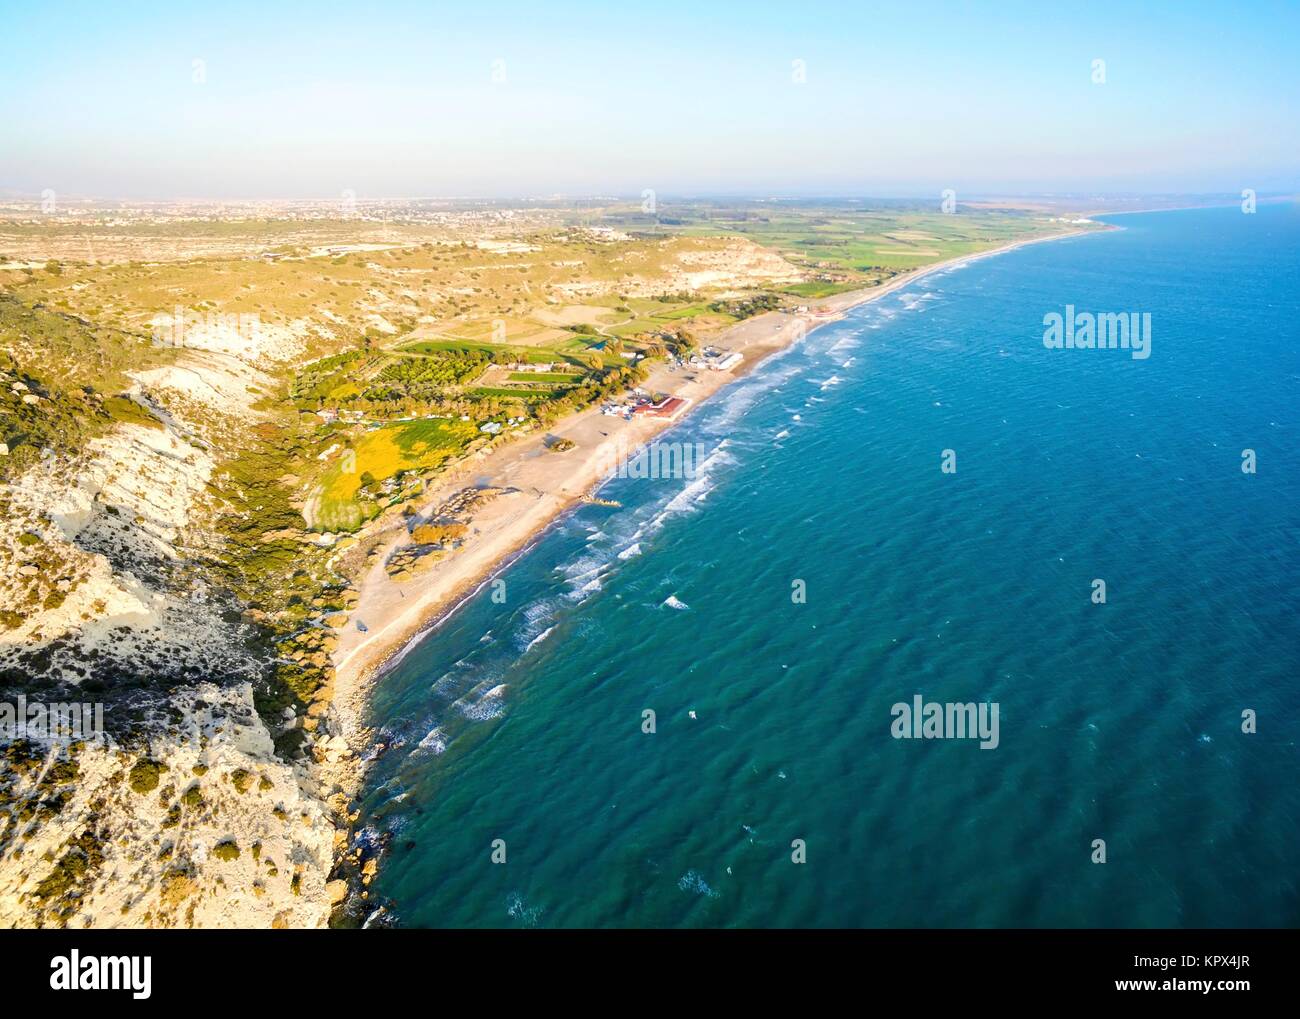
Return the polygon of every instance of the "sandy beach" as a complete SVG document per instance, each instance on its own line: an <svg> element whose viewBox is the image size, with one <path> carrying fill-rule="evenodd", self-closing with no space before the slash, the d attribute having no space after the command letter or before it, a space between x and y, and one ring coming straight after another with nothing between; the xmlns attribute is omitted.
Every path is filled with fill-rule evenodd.
<svg viewBox="0 0 1300 1019"><path fill-rule="evenodd" d="M334 662L336 669L334 708L351 743L365 743L364 708L369 684L415 640L492 578L551 523L597 486L617 459L631 453L677 422L643 417L628 419L604 415L596 406L565 419L549 430L491 450L485 457L452 470L430 489L422 511L438 505L469 484L515 489L476 512L464 548L427 568L412 581L398 585L387 574L383 564L394 550L409 543L405 522L394 521L380 536L379 551L356 584L360 596L351 620L364 622L365 633L352 624L340 632ZM744 360L731 371L655 366L643 388L690 400L688 413L719 390L817 327L840 319L848 309L894 293L935 272L1035 243L1076 235L1085 231L1074 229L928 265L877 287L809 301L807 313L770 312L742 321L709 341L711 346L743 354ZM547 436L570 438L577 446L562 454L546 449Z"/></svg>

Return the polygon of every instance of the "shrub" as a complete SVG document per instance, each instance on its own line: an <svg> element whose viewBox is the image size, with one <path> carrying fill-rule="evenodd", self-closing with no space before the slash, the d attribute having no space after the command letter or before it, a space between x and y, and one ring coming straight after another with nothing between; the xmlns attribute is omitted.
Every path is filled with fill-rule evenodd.
<svg viewBox="0 0 1300 1019"><path fill-rule="evenodd" d="M150 793L159 786L161 773L168 767L163 763L147 759L141 759L134 764L129 775L129 783L132 790L139 794L144 795Z"/></svg>
<svg viewBox="0 0 1300 1019"><path fill-rule="evenodd" d="M445 544L460 538L469 530L465 524L452 522L445 524L425 524L419 525L412 530L411 535L414 542L418 544Z"/></svg>

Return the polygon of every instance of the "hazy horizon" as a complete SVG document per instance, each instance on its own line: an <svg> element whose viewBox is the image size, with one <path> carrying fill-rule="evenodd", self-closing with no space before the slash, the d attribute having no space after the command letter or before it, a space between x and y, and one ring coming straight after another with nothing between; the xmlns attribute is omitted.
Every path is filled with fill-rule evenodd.
<svg viewBox="0 0 1300 1019"><path fill-rule="evenodd" d="M1061 208L1076 209L1089 202L1137 203L1150 200L1156 205L1119 209L1115 212L1152 211L1237 205L1243 196L1235 192L1167 191L1021 191L1005 192L963 192L956 197L958 205L985 205L1041 202L1045 207L1056 202ZM941 193L925 191L891 193L884 190L867 193L804 192L655 193L656 204L662 207L678 204L763 204L848 206L856 203L868 208L923 206L939 201ZM451 205L496 205L513 208L528 206L562 208L576 205L631 204L644 201L642 193L572 193L544 194L378 194L354 196L359 206L409 203L443 203ZM339 203L340 194L122 196L107 194L58 193L59 207L82 205L97 208L114 205L132 206L215 205L326 205ZM0 202L40 204L42 196L38 193L0 188ZM1259 202L1296 200L1300 190L1257 191L1253 189ZM1187 200L1188 206L1169 204Z"/></svg>
<svg viewBox="0 0 1300 1019"><path fill-rule="evenodd" d="M79 3L8 11L0 82L10 106L0 131L0 193L133 200L322 200L349 191L363 201L416 196L481 198L665 194L749 197L928 197L950 187L962 197L977 195L1291 193L1300 177L1295 111L1298 89L1291 48L1300 13L1279 3L1262 6L1248 17L1198 3L1137 12L1122 4L1097 4L1086 13L1044 12L1026 4L988 12L935 3L897 9L757 5L738 15L666 3L654 16L571 3L554 6L540 21L523 6L388 5L381 10L332 5L269 9L244 2L218 19L147 4L124 14Z"/></svg>

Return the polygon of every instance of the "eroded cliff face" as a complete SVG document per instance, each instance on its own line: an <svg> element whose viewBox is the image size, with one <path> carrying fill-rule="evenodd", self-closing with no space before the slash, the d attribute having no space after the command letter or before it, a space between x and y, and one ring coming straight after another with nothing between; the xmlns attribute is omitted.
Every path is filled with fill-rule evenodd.
<svg viewBox="0 0 1300 1019"><path fill-rule="evenodd" d="M230 471L250 428L269 424L250 398L216 400L211 394L269 386L274 376L236 351L185 351L162 373L134 380L111 419L84 442L59 444L57 430L35 460L0 483L0 705L89 703L99 708L104 728L72 739L0 714L12 727L0 735L0 924L11 926L324 926L344 889L328 880L345 838L349 750L332 731L322 653L333 636L321 619L336 603L322 592L318 573L301 570L297 610L287 622L248 601L248 547L313 548L311 536L281 526L270 538L259 533L257 497ZM82 411L75 399L37 381L33 368L0 376L13 406L41 424L42 403ZM222 523L233 519L249 533L241 555ZM85 412L98 412L104 401L90 400Z"/></svg>
<svg viewBox="0 0 1300 1019"><path fill-rule="evenodd" d="M198 675L213 667L236 671L247 668L203 576L189 559L180 535L203 515L203 493L211 478L213 457L167 428L122 424L73 453L50 452L43 460L0 489L5 511L0 530L0 600L10 611L0 635L0 666L11 681L79 683L105 671Z"/></svg>
<svg viewBox="0 0 1300 1019"><path fill-rule="evenodd" d="M251 684L221 688L206 682L165 700L166 716L138 729L131 745L96 738L64 746L27 742L9 744L0 792L11 811L0 822L0 924L11 926L150 927L319 927L328 921L330 905L326 884L334 853L335 828L306 765L290 765L276 755L270 732L254 711Z"/></svg>

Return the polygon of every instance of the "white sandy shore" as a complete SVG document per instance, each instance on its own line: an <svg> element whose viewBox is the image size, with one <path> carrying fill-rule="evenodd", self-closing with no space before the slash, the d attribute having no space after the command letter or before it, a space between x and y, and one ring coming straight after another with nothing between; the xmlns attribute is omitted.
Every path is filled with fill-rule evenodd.
<svg viewBox="0 0 1300 1019"><path fill-rule="evenodd" d="M334 705L350 741L364 740L363 712L367 688L385 664L427 628L465 600L544 529L598 483L619 454L629 454L674 423L666 420L610 418L594 407L566 418L548 433L573 439L577 447L563 454L548 451L540 434L497 449L480 461L455 469L430 491L427 507L435 506L468 484L487 484L518 489L478 511L473 520L471 537L462 550L435 564L404 585L393 582L382 565L394 549L409 542L404 524L396 523L385 533L374 563L358 581L359 601L351 618L367 625L363 634L353 624L341 632L334 658L336 672ZM768 313L740 322L710 342L716 347L743 352L745 360L736 371L676 370L658 364L644 388L689 399L693 409L719 389L813 329L840 318L850 308L891 294L932 273L1041 241L1054 240L1088 231L1070 230L936 263L896 278L879 287L809 301L808 314Z"/></svg>

